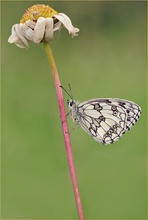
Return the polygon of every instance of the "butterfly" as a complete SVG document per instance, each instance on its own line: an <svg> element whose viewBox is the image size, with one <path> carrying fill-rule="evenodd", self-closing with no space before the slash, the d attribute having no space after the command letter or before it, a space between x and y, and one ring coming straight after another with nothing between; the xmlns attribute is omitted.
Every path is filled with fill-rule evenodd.
<svg viewBox="0 0 148 220"><path fill-rule="evenodd" d="M98 142L102 144L110 144L120 139L123 134L130 130L132 126L136 123L141 114L141 110L140 106L135 103L131 101L115 98L99 98L88 100L84 102L80 103L77 101L73 100L73 99L72 95L71 97L70 95L71 99L67 101L69 110L69 115L73 120L76 124L80 125L84 130Z"/></svg>

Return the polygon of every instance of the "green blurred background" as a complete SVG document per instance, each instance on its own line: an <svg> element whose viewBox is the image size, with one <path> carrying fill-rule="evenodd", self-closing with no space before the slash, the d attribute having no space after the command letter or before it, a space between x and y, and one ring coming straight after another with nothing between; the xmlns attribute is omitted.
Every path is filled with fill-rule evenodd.
<svg viewBox="0 0 148 220"><path fill-rule="evenodd" d="M10 35L12 25L18 23L26 9L34 4L41 3L48 4L59 12L67 14L72 20L74 26L80 28L79 36L73 39L63 27L60 37L55 37L51 44L63 86L68 90L68 83L71 84L73 95L76 100L83 101L93 98L116 97L131 100L139 104L142 109L142 116L136 125L118 141L112 145L103 146L95 141L81 129L71 132L71 139L75 164L86 219L118 219L137 218L146 219L146 88L146 2L60 2L54 1L46 2L20 1L2 2L2 218L25 219L73 219L78 218L65 150L55 90L51 73L43 45L36 45L31 43L29 49L21 49L7 42ZM75 125L68 119L70 129ZM68 98L64 92L65 104Z"/></svg>

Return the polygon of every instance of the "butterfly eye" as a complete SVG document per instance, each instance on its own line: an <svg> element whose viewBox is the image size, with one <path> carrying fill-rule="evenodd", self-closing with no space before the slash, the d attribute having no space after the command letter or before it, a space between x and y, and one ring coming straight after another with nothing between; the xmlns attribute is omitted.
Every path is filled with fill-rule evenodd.
<svg viewBox="0 0 148 220"><path fill-rule="evenodd" d="M75 101L71 100L69 102L68 100L68 104L71 108L73 106L74 102Z"/></svg>

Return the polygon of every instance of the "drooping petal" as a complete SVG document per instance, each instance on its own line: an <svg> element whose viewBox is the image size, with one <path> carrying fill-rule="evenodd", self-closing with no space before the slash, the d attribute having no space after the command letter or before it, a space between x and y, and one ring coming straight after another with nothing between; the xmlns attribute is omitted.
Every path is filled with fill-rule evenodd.
<svg viewBox="0 0 148 220"><path fill-rule="evenodd" d="M28 47L28 43L26 39L25 39L21 33L21 31L19 29L19 24L16 24L12 26L12 33L10 37L8 38L8 42L11 43L15 43L18 47L23 48Z"/></svg>
<svg viewBox="0 0 148 220"><path fill-rule="evenodd" d="M15 41L19 40L19 38L17 34L16 33L15 29L15 25L13 25L11 30L12 34L11 35L8 39L8 42L11 43L15 43Z"/></svg>
<svg viewBox="0 0 148 220"><path fill-rule="evenodd" d="M19 40L15 42L15 45L21 48L26 48L30 46L28 45L29 46L26 45L19 39Z"/></svg>
<svg viewBox="0 0 148 220"><path fill-rule="evenodd" d="M55 31L59 30L59 32L62 28L62 24L59 20L55 25L54 23L54 27L53 31Z"/></svg>
<svg viewBox="0 0 148 220"><path fill-rule="evenodd" d="M16 33L21 40L24 44L25 45L27 46L25 47L29 47L28 42L24 36L22 35L22 31L20 27L22 25L20 24L16 24L15 27Z"/></svg>
<svg viewBox="0 0 148 220"><path fill-rule="evenodd" d="M40 43L42 40L44 35L46 22L46 18L42 17L40 17L37 21L34 31L34 35L33 40L35 43Z"/></svg>
<svg viewBox="0 0 148 220"><path fill-rule="evenodd" d="M33 39L33 37L34 31L30 28L24 24L19 24L19 28L22 34L27 40L32 41Z"/></svg>
<svg viewBox="0 0 148 220"><path fill-rule="evenodd" d="M31 20L27 20L25 23L28 27L34 30L36 24L37 23Z"/></svg>
<svg viewBox="0 0 148 220"><path fill-rule="evenodd" d="M51 41L53 38L53 32L54 34L53 29L54 22L52 18L46 18L46 23L45 34L45 38L46 42L49 41Z"/></svg>
<svg viewBox="0 0 148 220"><path fill-rule="evenodd" d="M54 17L58 19L60 22L61 20L61 22L68 31L70 35L71 34L73 36L77 36L78 35L77 32L79 32L79 29L74 27L72 24L72 23L69 17L63 13L59 13L58 15L54 15Z"/></svg>
<svg viewBox="0 0 148 220"><path fill-rule="evenodd" d="M17 34L16 35L15 33L11 35L8 40L9 43L15 43L16 45L17 46L21 48L25 48L28 46L24 45L24 44L20 38L19 38Z"/></svg>

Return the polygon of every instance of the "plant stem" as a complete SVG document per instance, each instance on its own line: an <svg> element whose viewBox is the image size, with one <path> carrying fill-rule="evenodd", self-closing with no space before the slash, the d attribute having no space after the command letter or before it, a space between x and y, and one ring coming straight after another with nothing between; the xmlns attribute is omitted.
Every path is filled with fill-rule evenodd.
<svg viewBox="0 0 148 220"><path fill-rule="evenodd" d="M76 201L76 204L78 212L79 218L80 220L84 220L84 215L81 200L78 185L77 181L76 174L73 157L72 153L72 149L70 141L70 137L68 131L68 126L66 117L66 113L64 105L64 100L61 87L60 87L61 85L57 69L54 58L49 42L44 42L44 44L47 55L48 60L51 67L53 77L57 95L61 121L62 127L62 131L63 133L66 150L66 151L70 173L73 187Z"/></svg>

